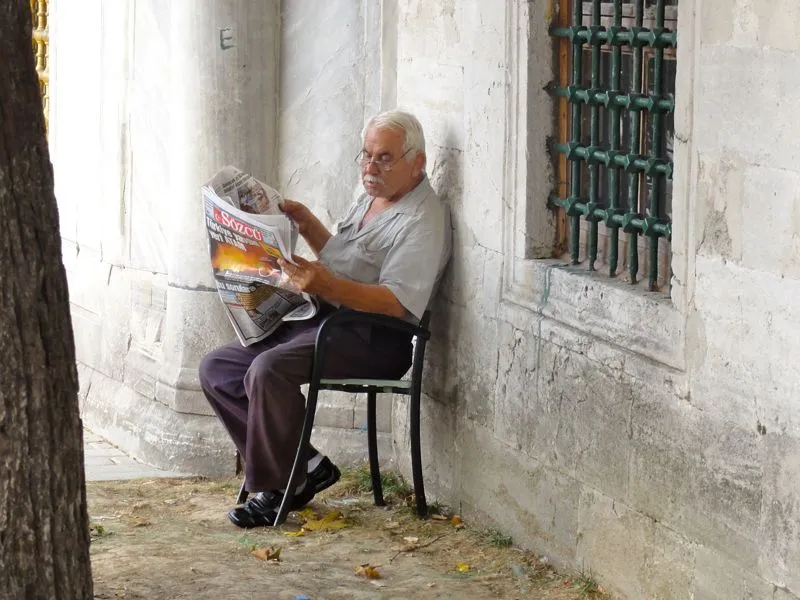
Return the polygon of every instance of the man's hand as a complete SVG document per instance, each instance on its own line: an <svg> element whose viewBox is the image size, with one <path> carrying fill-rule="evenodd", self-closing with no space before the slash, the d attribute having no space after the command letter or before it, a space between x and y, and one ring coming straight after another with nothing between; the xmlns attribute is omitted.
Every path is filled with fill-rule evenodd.
<svg viewBox="0 0 800 600"><path fill-rule="evenodd" d="M317 256L332 235L313 213L303 204L293 200L286 199L280 203L279 207L296 225L300 234L306 241Z"/></svg>
<svg viewBox="0 0 800 600"><path fill-rule="evenodd" d="M293 254L293 259L296 264L292 264L280 258L278 262L291 283L302 291L312 294L324 296L330 292L334 286L335 276L320 262L311 262Z"/></svg>
<svg viewBox="0 0 800 600"><path fill-rule="evenodd" d="M296 224L301 235L305 235L313 221L317 220L311 211L302 203L289 199L285 199L279 204L279 208Z"/></svg>
<svg viewBox="0 0 800 600"><path fill-rule="evenodd" d="M311 262L293 254L294 265L282 259L277 260L290 282L302 291L320 296L332 303L339 304L356 310L379 313L401 318L408 312L390 289L382 285L361 283L335 276L320 262Z"/></svg>

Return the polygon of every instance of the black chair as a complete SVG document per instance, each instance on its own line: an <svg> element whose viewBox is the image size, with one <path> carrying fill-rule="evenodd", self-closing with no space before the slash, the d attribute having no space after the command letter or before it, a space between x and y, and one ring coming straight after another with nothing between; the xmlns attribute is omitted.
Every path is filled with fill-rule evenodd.
<svg viewBox="0 0 800 600"><path fill-rule="evenodd" d="M367 415L368 449L374 501L376 506L384 506L378 458L376 423L376 400L379 393L410 395L410 438L413 481L417 516L424 518L428 512L422 473L420 442L420 412L421 390L425 348L430 336L428 328L430 313L426 312L419 326L389 316L346 310L341 310L333 313L323 321L317 333L311 379L307 396L305 417L300 441L282 503L275 518L275 527L285 521L296 489L305 473L307 452L314 422L319 390L328 390L367 394ZM389 380L377 379L322 379L322 371L326 354L336 348L328 348L329 334L332 329L346 324L366 325L387 328L406 333L415 338L414 348L410 379ZM246 500L248 492L244 489L244 480L236 501L241 504Z"/></svg>

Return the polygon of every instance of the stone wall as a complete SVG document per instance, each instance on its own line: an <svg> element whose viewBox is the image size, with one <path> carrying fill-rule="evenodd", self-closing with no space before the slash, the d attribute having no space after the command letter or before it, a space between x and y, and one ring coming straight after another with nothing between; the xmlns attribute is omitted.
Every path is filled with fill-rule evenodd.
<svg viewBox="0 0 800 600"><path fill-rule="evenodd" d="M77 7L61 2L51 3L51 144L81 383L82 414L85 424L141 460L168 469L207 474L232 472L233 448L200 391L196 368L202 354L234 336L221 309L210 271L198 189L221 165L235 164L279 188L286 196L305 201L330 225L347 209L358 188L358 169L352 160L360 148L360 131L367 116L394 104L393 45L381 46L395 31L394 2L336 2L321 7L317 1L256 3L233 0L166 4L152 0L89 1ZM348 395L322 395L313 442L347 464L366 458L365 402ZM379 411L379 445L386 462L391 462L391 405L382 401Z"/></svg>
<svg viewBox="0 0 800 600"><path fill-rule="evenodd" d="M361 148L361 134L365 121L380 110L394 105L394 83L390 41L396 28L393 11L394 1L342 1L321 3L314 0L283 2L280 85L278 186L284 196L306 203L327 226L332 227L362 191L358 166L353 160ZM321 393L311 442L344 464L363 461L367 459L365 397L339 393ZM383 395L379 400L377 426L381 461L391 463L391 402ZM299 251L307 256L311 253L302 242Z"/></svg>
<svg viewBox="0 0 800 600"><path fill-rule="evenodd" d="M85 424L140 459L160 467L199 473L233 472L233 448L199 390L197 363L206 350L232 337L231 329L222 313L209 265L198 187L223 164L236 164L269 181L277 174L277 76L279 56L279 2L209 1L167 4L153 0L102 2L95 0L76 5L64 2L51 3L51 68L52 88L50 136L81 383L82 414Z"/></svg>
<svg viewBox="0 0 800 600"><path fill-rule="evenodd" d="M544 144L553 130L553 106L542 88L553 76L552 44L546 30L553 13L547 3L402 0L398 3L397 102L417 112L426 127L432 179L452 204L455 223L455 254L435 318L426 390L423 458L430 490L476 522L493 522L527 545L568 566L592 571L607 587L628 598L800 598L800 433L797 402L800 311L797 127L793 100L800 87L797 39L798 10L794 3L760 0L683 2L680 8L674 199L673 282L670 296L647 293L545 258L553 226L544 203L553 183ZM408 472L406 414L401 404L394 417L397 456Z"/></svg>

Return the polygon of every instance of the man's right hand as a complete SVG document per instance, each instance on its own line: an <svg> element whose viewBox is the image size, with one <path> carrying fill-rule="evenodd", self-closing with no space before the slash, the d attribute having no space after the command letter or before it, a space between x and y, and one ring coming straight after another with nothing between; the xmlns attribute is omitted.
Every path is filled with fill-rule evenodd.
<svg viewBox="0 0 800 600"><path fill-rule="evenodd" d="M318 256L320 252L331 236L331 234L317 217L303 204L293 200L286 199L280 203L279 207L296 225L300 234L306 241L314 254Z"/></svg>

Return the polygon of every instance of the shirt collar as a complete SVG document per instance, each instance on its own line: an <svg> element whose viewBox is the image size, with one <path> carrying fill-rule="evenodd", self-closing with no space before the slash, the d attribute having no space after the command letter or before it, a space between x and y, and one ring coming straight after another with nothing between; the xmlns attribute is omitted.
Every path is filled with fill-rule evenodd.
<svg viewBox="0 0 800 600"><path fill-rule="evenodd" d="M395 202L388 210L396 213L407 214L413 213L429 194L433 192L432 187L427 176L424 172L423 177L415 187Z"/></svg>

